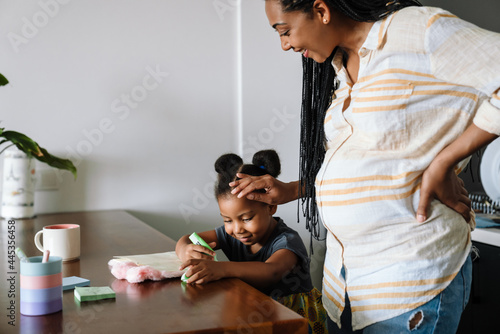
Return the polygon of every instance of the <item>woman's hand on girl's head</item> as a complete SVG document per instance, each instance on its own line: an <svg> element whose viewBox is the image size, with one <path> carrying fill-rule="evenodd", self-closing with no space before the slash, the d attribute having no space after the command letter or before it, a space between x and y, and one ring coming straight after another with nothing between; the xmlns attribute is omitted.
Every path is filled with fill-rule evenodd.
<svg viewBox="0 0 500 334"><path fill-rule="evenodd" d="M270 175L256 176L252 176L245 174L237 173L237 177L241 179L231 182L229 185L234 188L231 193L238 196L238 198L245 197L250 200L254 200L273 205L283 204L294 200L298 198L298 181L294 182L286 183L280 181ZM257 192L255 190L261 190L265 190L265 193Z"/></svg>
<svg viewBox="0 0 500 334"><path fill-rule="evenodd" d="M206 259L190 259L182 264L179 269L182 270L189 267L185 274L189 278L187 283L202 284L217 280L218 280L224 277L224 262L211 261Z"/></svg>

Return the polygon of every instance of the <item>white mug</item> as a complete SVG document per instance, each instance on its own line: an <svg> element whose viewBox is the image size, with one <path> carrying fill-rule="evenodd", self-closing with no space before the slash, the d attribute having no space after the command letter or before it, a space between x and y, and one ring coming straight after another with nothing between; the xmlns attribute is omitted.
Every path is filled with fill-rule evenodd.
<svg viewBox="0 0 500 334"><path fill-rule="evenodd" d="M80 226L76 224L59 224L55 225L44 226L43 230L39 231L35 234L34 241L37 248L43 253L45 249L50 251L50 256L57 256L61 257L63 261L70 261L79 258L80 254ZM43 246L40 242L40 238L43 233Z"/></svg>

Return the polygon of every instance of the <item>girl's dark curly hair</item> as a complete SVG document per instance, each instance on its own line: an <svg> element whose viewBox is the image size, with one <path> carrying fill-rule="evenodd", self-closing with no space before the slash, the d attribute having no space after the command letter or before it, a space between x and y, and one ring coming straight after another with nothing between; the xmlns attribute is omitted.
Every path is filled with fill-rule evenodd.
<svg viewBox="0 0 500 334"><path fill-rule="evenodd" d="M219 199L220 197L229 196L232 189L229 185L229 183L237 179L236 173L242 173L254 176L260 176L268 174L276 178L281 173L281 165L279 157L276 151L272 150L262 150L255 153L250 164L243 164L242 158L235 154L231 153L223 155L217 159L214 165L215 169L218 174L218 179L214 188L216 198Z"/></svg>

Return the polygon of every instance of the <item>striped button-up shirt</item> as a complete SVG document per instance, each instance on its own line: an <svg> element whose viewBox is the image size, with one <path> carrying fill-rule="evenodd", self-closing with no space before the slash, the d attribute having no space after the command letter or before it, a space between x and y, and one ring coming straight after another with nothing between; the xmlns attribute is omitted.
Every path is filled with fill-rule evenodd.
<svg viewBox="0 0 500 334"><path fill-rule="evenodd" d="M467 258L471 248L470 232L471 228L461 215L436 200L432 201L427 221L418 223L416 217L422 173L441 150L452 142L473 122L480 128L491 133L500 134L500 34L483 30L441 9L425 7L408 7L374 24L359 53L360 65L357 83L352 83L342 63L342 52L337 53L333 61L340 83L325 119L327 150L323 165L316 178L317 202L323 222L328 231L323 283L323 302L331 318L339 324L347 293L351 304L353 329L359 329L409 311L429 301L449 285ZM456 167L461 170L468 161L464 161ZM343 266L346 274L340 274Z"/></svg>

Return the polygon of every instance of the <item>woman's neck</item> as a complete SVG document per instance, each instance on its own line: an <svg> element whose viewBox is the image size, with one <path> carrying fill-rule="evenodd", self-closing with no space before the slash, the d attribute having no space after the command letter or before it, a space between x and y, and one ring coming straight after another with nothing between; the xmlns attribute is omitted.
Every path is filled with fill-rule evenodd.
<svg viewBox="0 0 500 334"><path fill-rule="evenodd" d="M342 48L348 55L357 54L364 43L374 23L375 22L360 22L353 20L342 14L334 10L332 21L332 27L335 31L336 35L339 36L338 46Z"/></svg>

